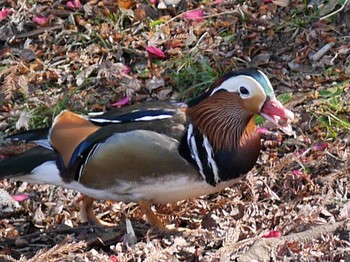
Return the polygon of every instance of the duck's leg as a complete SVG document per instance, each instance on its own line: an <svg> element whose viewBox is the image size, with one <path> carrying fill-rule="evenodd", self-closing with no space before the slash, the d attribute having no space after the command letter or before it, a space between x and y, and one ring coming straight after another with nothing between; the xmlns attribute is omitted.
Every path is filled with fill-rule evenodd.
<svg viewBox="0 0 350 262"><path fill-rule="evenodd" d="M138 202L138 203L141 210L146 216L148 221L151 225L152 226L156 227L161 230L167 230L167 227L163 224L152 210L151 207L151 203L147 201L143 200L142 200Z"/></svg>
<svg viewBox="0 0 350 262"><path fill-rule="evenodd" d="M112 224L105 222L97 218L93 211L93 203L95 199L92 198L88 196L82 194L78 197L77 201L78 203L81 202L80 211L80 218L82 222L87 222L90 224L98 226L112 226Z"/></svg>
<svg viewBox="0 0 350 262"><path fill-rule="evenodd" d="M180 227L176 227L172 225L165 225L163 224L152 210L151 207L151 203L147 201L143 200L138 202L139 205L141 210L146 216L148 221L151 225L152 226L156 227L160 230L162 231L173 232L180 232L186 234L190 234L194 233L205 232L205 230L199 229L191 229Z"/></svg>

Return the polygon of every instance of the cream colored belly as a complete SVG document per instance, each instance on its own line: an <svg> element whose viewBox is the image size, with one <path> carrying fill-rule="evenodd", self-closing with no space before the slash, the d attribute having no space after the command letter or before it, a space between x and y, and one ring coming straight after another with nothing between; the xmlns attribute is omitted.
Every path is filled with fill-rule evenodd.
<svg viewBox="0 0 350 262"><path fill-rule="evenodd" d="M141 200L146 200L156 204L163 204L201 196L218 192L234 184L238 179L219 183L215 188L201 179L193 179L186 176L174 175L166 179L158 178L153 181L149 180L145 183L138 183L120 182L118 186L109 188L104 190L87 188L76 182L69 183L69 186L80 192L97 199L110 200L126 202L137 202Z"/></svg>
<svg viewBox="0 0 350 262"><path fill-rule="evenodd" d="M61 185L60 186L72 189L97 199L127 202L137 202L141 200L147 200L156 204L169 203L210 194L218 192L240 180L240 178L226 182L222 182L214 187L205 182L199 174L177 174L160 176L152 178L148 176L146 180L130 181L128 182L119 180L114 186L108 188L98 189L89 188L76 181L69 183L64 182L54 161L49 161L34 169L32 173L21 177L16 177L16 180L24 181L32 183Z"/></svg>

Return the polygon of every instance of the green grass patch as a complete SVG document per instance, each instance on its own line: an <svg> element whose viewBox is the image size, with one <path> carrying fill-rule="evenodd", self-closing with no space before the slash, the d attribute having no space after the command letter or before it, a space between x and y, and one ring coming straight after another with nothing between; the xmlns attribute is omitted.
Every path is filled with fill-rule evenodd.
<svg viewBox="0 0 350 262"><path fill-rule="evenodd" d="M190 52L182 57L168 62L167 66L167 70L170 76L170 84L173 88L179 92L178 98L182 100L191 98L196 96L200 94L210 87L211 85L223 72L215 66L212 66L212 61L208 57L204 55L199 52Z"/></svg>
<svg viewBox="0 0 350 262"><path fill-rule="evenodd" d="M42 127L46 127L51 125L54 118L57 115L63 110L68 108L70 104L71 98L70 100L70 95L64 95L64 97L57 102L54 106L50 106L43 102L38 102L28 101L26 105L26 110L30 116L29 125L30 129Z"/></svg>
<svg viewBox="0 0 350 262"><path fill-rule="evenodd" d="M317 120L319 124L317 128L324 131L325 138L330 138L334 139L338 137L339 134L350 131L350 118L349 114L350 110L350 100L346 98L347 94L344 88L350 84L349 80L342 83L332 87L318 91L318 100L315 101L316 106L311 108L310 111Z"/></svg>

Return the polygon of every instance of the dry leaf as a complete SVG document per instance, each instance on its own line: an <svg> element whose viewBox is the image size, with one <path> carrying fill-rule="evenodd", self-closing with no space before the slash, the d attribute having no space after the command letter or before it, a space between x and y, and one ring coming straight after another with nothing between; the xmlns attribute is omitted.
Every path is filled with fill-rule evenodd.
<svg viewBox="0 0 350 262"><path fill-rule="evenodd" d="M165 83L163 78L158 78L154 76L151 78L153 79L147 80L146 84L146 88L147 87L149 91L151 91L160 87L164 86L164 82Z"/></svg>
<svg viewBox="0 0 350 262"><path fill-rule="evenodd" d="M126 9L129 9L136 3L132 0L117 0L118 7Z"/></svg>
<svg viewBox="0 0 350 262"><path fill-rule="evenodd" d="M45 214L42 212L41 205L40 203L39 206L36 208L33 219L33 223L38 227L42 227L44 219L45 219Z"/></svg>

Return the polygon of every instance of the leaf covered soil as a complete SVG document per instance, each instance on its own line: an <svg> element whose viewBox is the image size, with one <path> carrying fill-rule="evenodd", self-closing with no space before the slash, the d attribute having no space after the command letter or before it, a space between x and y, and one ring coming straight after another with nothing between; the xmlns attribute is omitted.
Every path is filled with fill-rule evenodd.
<svg viewBox="0 0 350 262"><path fill-rule="evenodd" d="M110 228L95 227L80 223L78 193L67 189L46 185L34 185L18 182L0 181L0 251L1 261L226 261L234 260L243 261L346 261L350 259L349 215L350 211L349 198L350 86L349 4L341 2L264 0L260 1L107 1L24 1L0 0L0 130L0 137L31 128L49 126L54 116L65 108L80 113L108 110L112 107L152 100L178 99L185 100L208 88L215 78L232 69L254 66L267 73L281 101L295 113L295 137L286 137L257 117L256 121L262 128L262 153L255 167L240 183L217 194L154 207L164 223L189 228L194 232L164 233L150 227L135 203L96 202L94 211L102 220L116 225ZM1 143L0 159L5 159L26 149L24 145Z"/></svg>

